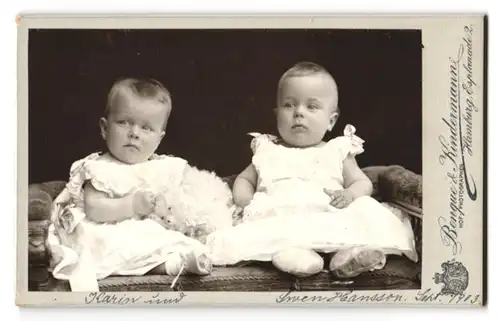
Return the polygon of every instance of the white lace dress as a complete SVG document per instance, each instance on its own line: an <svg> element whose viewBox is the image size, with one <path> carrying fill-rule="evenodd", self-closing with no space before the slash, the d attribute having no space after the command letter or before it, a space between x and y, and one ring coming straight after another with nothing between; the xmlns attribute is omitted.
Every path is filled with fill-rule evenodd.
<svg viewBox="0 0 500 321"><path fill-rule="evenodd" d="M312 249L319 252L334 252L347 247L367 245L377 246L385 250L387 254L407 255L411 260L417 260L413 233L408 219L400 219L380 203L371 197L361 197L357 199L346 208L340 210L329 205L330 199L324 192L324 188L335 190L343 189L343 161L350 154L356 155L363 152L363 140L354 135L355 128L349 124L344 131L344 136L335 138L318 147L302 148L290 148L276 143L276 137L269 135L253 134L252 147L254 154L252 161L258 173L258 185L252 201L244 210L243 223L231 228L220 230L209 235L206 243L210 250L214 265L229 265L248 260L270 261L277 252L292 247L300 247Z"/></svg>
<svg viewBox="0 0 500 321"><path fill-rule="evenodd" d="M149 219L143 220L130 219L114 224L102 224L89 221L84 212L83 184L89 181L97 190L107 193L111 198L124 196L139 189L159 193L169 188L176 188L180 185L187 162L179 158L167 156L156 156L152 160L136 165L117 164L100 157L98 152L72 163L70 177L66 187L72 198L61 220L62 224L50 225L48 239L49 247L55 260L52 264L52 272L55 278L69 280L72 291L98 291L97 281L111 275L143 275L156 266L181 253L186 253L195 250L203 254L207 252L203 244L178 232L167 230L157 223Z"/></svg>

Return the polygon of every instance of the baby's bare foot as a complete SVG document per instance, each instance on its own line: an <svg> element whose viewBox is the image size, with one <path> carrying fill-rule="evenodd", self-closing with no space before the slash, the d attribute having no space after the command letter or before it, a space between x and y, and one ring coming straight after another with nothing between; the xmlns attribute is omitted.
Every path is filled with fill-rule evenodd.
<svg viewBox="0 0 500 321"><path fill-rule="evenodd" d="M196 251L192 251L183 255L185 267L188 272L193 273L199 275L207 275L211 273L213 268L212 263L209 257L204 253Z"/></svg>
<svg viewBox="0 0 500 321"><path fill-rule="evenodd" d="M341 278L347 278L354 277L365 272L383 268L386 262L386 258L385 254L381 249L366 247L356 247L340 251L333 256L329 265L330 270L337 276Z"/></svg>

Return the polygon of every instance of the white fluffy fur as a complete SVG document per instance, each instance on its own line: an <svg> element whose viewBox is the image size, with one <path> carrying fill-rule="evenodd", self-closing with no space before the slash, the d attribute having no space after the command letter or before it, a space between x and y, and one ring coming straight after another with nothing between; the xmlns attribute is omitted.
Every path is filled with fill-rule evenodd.
<svg viewBox="0 0 500 321"><path fill-rule="evenodd" d="M176 229L184 233L204 241L206 236L213 231L233 226L233 215L237 209L233 202L231 189L226 182L225 182L213 172L199 169L193 166L188 166L184 174L184 177L180 189L172 189L167 191L163 195L167 209L167 213L173 216L175 223Z"/></svg>

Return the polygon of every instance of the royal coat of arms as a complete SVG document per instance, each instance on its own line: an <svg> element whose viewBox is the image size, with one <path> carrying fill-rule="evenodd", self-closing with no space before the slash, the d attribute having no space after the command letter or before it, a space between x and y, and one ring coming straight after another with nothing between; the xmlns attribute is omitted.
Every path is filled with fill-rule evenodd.
<svg viewBox="0 0 500 321"><path fill-rule="evenodd" d="M469 281L469 274L467 268L460 262L456 261L453 259L442 263L441 266L443 273L435 273L434 278L433 278L436 284L443 283L444 285L440 293L443 295L462 295L465 290L467 289Z"/></svg>

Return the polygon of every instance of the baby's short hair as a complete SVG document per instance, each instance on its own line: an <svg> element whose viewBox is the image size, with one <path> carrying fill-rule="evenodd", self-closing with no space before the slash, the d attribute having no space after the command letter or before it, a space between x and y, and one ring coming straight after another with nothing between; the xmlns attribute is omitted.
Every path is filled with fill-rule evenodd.
<svg viewBox="0 0 500 321"><path fill-rule="evenodd" d="M332 75L322 66L313 62L306 61L302 61L297 63L287 70L281 77L278 84L278 93L281 88L284 82L287 78L305 76L317 74L322 74L327 76L333 80L334 86L333 90L336 94L336 100L334 103L334 108L338 110L338 87L336 82Z"/></svg>
<svg viewBox="0 0 500 321"><path fill-rule="evenodd" d="M107 102L105 110L105 117L107 117L113 106L113 103L116 97L126 92L130 93L140 98L150 99L166 105L167 111L166 117L163 128L165 128L171 111L172 106L171 95L164 85L154 79L123 78L118 80L113 84L111 89L108 94Z"/></svg>

